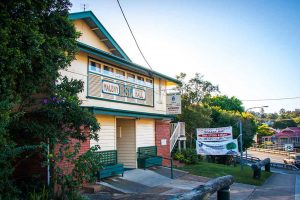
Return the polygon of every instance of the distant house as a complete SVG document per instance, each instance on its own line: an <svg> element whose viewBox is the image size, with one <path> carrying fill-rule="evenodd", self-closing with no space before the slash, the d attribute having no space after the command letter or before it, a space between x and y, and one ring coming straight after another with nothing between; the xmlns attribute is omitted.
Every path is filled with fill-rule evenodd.
<svg viewBox="0 0 300 200"><path fill-rule="evenodd" d="M275 139L277 144L283 145L286 144L293 144L295 148L296 147L300 147L300 127L288 127L288 128L281 130L279 133L275 134Z"/></svg>

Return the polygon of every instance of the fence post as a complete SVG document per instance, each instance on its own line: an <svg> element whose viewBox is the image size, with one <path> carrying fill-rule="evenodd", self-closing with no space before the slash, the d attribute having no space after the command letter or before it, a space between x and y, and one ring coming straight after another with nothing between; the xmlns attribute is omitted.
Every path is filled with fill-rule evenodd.
<svg viewBox="0 0 300 200"><path fill-rule="evenodd" d="M217 200L230 200L230 186L226 186L228 187L225 187L217 191Z"/></svg>
<svg viewBox="0 0 300 200"><path fill-rule="evenodd" d="M270 172L271 163L269 163L265 165L265 170L266 172Z"/></svg>

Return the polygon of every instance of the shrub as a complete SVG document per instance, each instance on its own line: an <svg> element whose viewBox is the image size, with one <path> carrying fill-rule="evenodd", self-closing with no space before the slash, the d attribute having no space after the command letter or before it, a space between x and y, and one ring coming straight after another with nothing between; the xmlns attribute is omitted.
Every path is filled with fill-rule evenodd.
<svg viewBox="0 0 300 200"><path fill-rule="evenodd" d="M195 149L188 149L190 148L183 150L180 152L176 152L174 155L174 159L186 164L195 164L199 162L199 160L202 160L202 157L197 155Z"/></svg>

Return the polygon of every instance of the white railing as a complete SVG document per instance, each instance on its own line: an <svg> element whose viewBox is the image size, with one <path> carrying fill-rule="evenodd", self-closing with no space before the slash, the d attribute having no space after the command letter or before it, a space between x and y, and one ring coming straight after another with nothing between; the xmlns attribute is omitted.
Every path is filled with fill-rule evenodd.
<svg viewBox="0 0 300 200"><path fill-rule="evenodd" d="M185 135L185 123L183 122L179 122L177 123L171 123L170 130L171 130L170 145L170 151L171 153L173 149L176 144L177 140L181 137L184 137Z"/></svg>

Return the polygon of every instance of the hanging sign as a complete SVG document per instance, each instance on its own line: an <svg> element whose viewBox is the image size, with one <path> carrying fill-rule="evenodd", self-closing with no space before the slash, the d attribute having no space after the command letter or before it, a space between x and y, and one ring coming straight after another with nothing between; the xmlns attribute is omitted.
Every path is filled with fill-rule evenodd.
<svg viewBox="0 0 300 200"><path fill-rule="evenodd" d="M167 94L166 99L167 114L181 114L181 95L179 94Z"/></svg>
<svg viewBox="0 0 300 200"><path fill-rule="evenodd" d="M197 140L203 142L208 141L212 141L216 142L232 140L232 127L230 126L228 127L210 128L198 128L197 131Z"/></svg>
<svg viewBox="0 0 300 200"><path fill-rule="evenodd" d="M220 142L204 142L196 141L196 150L198 155L237 155L238 153L238 146L237 139L234 139L232 140Z"/></svg>

